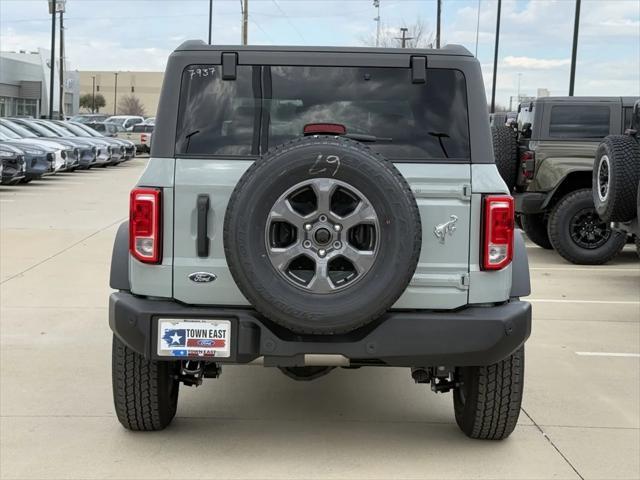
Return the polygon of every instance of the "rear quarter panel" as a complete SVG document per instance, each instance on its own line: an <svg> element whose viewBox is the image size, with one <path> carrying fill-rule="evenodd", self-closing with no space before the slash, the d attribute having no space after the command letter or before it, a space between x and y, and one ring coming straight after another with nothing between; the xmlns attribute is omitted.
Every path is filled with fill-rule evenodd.
<svg viewBox="0 0 640 480"><path fill-rule="evenodd" d="M569 173L577 171L592 171L594 160L599 141L577 141L539 140L529 142L529 149L535 153L536 167L535 177L527 189L530 191L545 192L553 190Z"/></svg>

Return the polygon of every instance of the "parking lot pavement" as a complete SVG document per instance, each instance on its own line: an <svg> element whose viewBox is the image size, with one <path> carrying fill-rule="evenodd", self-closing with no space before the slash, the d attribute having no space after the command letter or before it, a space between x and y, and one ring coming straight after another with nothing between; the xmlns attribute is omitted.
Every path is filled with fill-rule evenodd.
<svg viewBox="0 0 640 480"><path fill-rule="evenodd" d="M276 370L257 367L225 367L221 379L207 381L198 389L183 388L177 418L166 431L149 434L129 433L119 425L112 409L110 377L110 332L107 322L108 274L112 243L117 226L127 215L128 193L146 162L140 158L114 168L61 175L22 186L0 188L0 416L0 475L2 479L25 478L383 478L528 478L640 478L640 265L633 249L627 248L614 262L598 268L569 265L556 254L530 245L535 328L527 347L526 389L520 424L508 441L485 442L466 439L454 424L451 394L435 396L427 387L414 385L406 369L363 368L356 370L338 370L314 382L293 382Z"/></svg>

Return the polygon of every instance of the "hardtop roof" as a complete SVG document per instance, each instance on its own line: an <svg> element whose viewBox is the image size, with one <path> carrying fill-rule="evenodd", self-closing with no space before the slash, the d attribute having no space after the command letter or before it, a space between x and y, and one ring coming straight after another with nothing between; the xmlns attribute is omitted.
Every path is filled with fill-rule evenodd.
<svg viewBox="0 0 640 480"><path fill-rule="evenodd" d="M388 54L405 55L440 55L474 57L464 46L453 44L447 45L440 49L390 48L368 47L344 47L322 46L282 46L260 45L245 46L237 45L209 45L201 40L189 40L184 42L175 49L176 52L185 51L238 52L242 51L257 52L302 52L319 53L323 52L336 53Z"/></svg>

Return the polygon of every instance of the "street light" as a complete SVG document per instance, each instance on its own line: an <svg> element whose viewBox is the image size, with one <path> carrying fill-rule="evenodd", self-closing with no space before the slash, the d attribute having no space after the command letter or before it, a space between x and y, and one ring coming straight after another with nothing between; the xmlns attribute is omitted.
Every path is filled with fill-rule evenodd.
<svg viewBox="0 0 640 480"><path fill-rule="evenodd" d="M115 81L114 88L114 107L113 114L115 117L116 113L117 95L117 86L118 72L114 72Z"/></svg>

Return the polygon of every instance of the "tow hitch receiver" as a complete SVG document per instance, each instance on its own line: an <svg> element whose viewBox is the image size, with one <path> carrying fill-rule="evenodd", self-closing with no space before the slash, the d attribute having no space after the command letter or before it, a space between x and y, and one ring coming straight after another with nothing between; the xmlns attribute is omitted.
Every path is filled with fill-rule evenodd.
<svg viewBox="0 0 640 480"><path fill-rule="evenodd" d="M431 383L431 391L438 393L445 393L460 385L456 380L454 374L454 369L443 366L437 366L439 367L416 368L412 368L411 373L412 377L417 384Z"/></svg>

